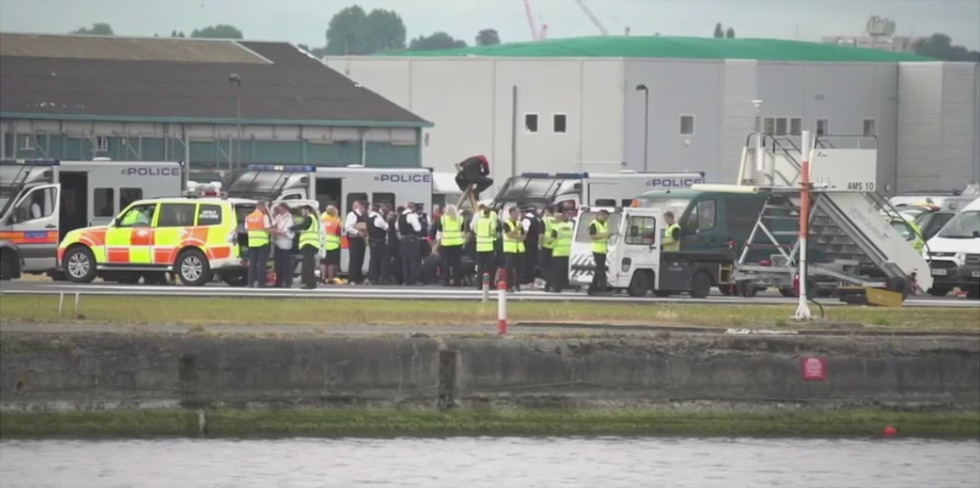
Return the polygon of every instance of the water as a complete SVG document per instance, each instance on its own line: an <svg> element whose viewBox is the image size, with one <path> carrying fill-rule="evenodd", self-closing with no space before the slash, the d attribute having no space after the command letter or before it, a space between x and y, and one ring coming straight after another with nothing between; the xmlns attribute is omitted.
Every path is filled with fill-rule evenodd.
<svg viewBox="0 0 980 488"><path fill-rule="evenodd" d="M980 441L749 439L623 438L465 438L431 439L404 438L398 439L172 440L76 441L54 440L28 441L0 440L0 488L273 488L423 487L428 488L635 488L653 486L677 488L743 488L766 487L818 488L948 488L980 486Z"/></svg>

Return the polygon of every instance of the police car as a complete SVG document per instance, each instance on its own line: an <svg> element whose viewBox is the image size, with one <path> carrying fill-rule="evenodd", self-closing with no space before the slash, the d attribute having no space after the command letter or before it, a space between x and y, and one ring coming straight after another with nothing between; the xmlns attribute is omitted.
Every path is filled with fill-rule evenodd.
<svg viewBox="0 0 980 488"><path fill-rule="evenodd" d="M79 229L69 232L59 245L57 256L59 266L70 281L87 284L96 278L128 284L138 283L141 278L147 283L165 282L168 273L175 274L184 285L201 286L217 277L231 285L242 286L248 281L238 242L239 224L255 209L256 200L228 198L214 190L199 190L182 197L138 200L129 205L107 225Z"/></svg>

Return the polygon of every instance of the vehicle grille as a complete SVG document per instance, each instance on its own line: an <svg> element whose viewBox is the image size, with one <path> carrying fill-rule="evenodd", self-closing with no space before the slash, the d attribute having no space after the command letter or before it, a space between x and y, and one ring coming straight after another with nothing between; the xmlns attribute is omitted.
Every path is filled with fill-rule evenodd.
<svg viewBox="0 0 980 488"><path fill-rule="evenodd" d="M967 254L965 258L965 264L973 266L980 266L980 254Z"/></svg>
<svg viewBox="0 0 980 488"><path fill-rule="evenodd" d="M930 268L944 268L948 269L955 268L956 264L951 261L940 261L929 261Z"/></svg>

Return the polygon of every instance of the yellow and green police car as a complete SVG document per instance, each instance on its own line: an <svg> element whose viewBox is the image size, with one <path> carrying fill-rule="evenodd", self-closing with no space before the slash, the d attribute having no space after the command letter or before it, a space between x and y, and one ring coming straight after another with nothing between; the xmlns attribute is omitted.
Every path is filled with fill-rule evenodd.
<svg viewBox="0 0 980 488"><path fill-rule="evenodd" d="M175 274L184 285L202 286L216 276L232 286L244 286L247 281L246 271L238 241L239 226L256 205L254 200L213 197L176 197L141 200L134 202L125 209L108 225L78 229L68 233L59 245L57 257L59 265L69 280L78 283L89 283L96 278L130 284L139 282L141 277L147 283L165 282L168 273Z"/></svg>

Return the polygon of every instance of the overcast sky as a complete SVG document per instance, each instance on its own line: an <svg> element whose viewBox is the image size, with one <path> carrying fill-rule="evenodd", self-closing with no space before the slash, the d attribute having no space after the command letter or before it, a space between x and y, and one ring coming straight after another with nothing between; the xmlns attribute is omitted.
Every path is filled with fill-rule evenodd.
<svg viewBox="0 0 980 488"><path fill-rule="evenodd" d="M941 31L972 50L980 49L980 0L780 0L584 0L611 33L622 33L628 25L634 35L710 36L717 21L734 28L738 37L753 37L816 40L825 35L861 35L870 14L891 18L897 23L897 34L927 35ZM325 44L324 33L332 14L354 2L347 0L0 0L0 31L62 33L97 22L109 22L117 34L138 36L167 35L173 30L189 31L217 23L235 24L250 39L283 40L317 46ZM530 31L521 0L369 0L358 2L365 8L387 8L401 13L411 37L442 30L471 44L478 30L485 28L496 28L504 42L530 39ZM531 0L537 23L547 22L551 38L598 35L598 30L574 0Z"/></svg>

